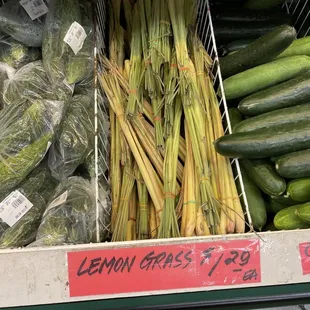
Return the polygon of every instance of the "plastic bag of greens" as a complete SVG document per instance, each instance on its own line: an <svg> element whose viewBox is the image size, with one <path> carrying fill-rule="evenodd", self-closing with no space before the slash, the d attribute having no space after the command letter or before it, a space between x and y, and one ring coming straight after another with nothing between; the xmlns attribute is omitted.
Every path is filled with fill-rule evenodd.
<svg viewBox="0 0 310 310"><path fill-rule="evenodd" d="M5 193L12 189L22 182L27 176L43 159L53 141L55 133L58 129L63 116L64 103L60 101L41 100L36 99L34 100L24 100L8 106L0 111L0 194Z"/></svg>
<svg viewBox="0 0 310 310"><path fill-rule="evenodd" d="M38 227L40 225L42 216L47 206L48 201L53 193L58 183L51 176L49 169L40 166L32 171L24 181L16 188L14 190L20 193L29 201L33 204L30 210L11 227L6 222L0 222L0 248L18 247L25 246L34 241L36 237ZM2 202L10 193L0 198ZM21 201L19 200L15 201L15 205Z"/></svg>
<svg viewBox="0 0 310 310"><path fill-rule="evenodd" d="M63 122L59 131L56 136L55 140L50 149L48 160L48 165L52 172L53 177L59 180L62 180L72 175L78 166L82 164L93 148L94 142L94 127L93 96L85 95L75 95L69 103Z"/></svg>
<svg viewBox="0 0 310 310"><path fill-rule="evenodd" d="M65 75L66 81L70 84L74 84L81 81L87 77L91 71L92 73L93 65L93 41L94 37L93 36L93 32L91 27L84 27L87 35L82 48L76 55L71 52L68 56L68 60L65 66Z"/></svg>
<svg viewBox="0 0 310 310"><path fill-rule="evenodd" d="M80 177L72 177L65 180L57 186L54 194L50 200L48 207L44 213L41 223L39 227L35 243L29 246L41 246L69 244L81 244L85 243L96 242L96 200L93 187L92 187L90 182Z"/></svg>
<svg viewBox="0 0 310 310"><path fill-rule="evenodd" d="M74 54L68 44L64 40L67 33L74 22L81 24L81 14L78 0L51 0L49 7L49 11L47 15L46 20L43 38L42 50L44 67L53 86L56 85L65 80L65 64L67 63L69 56Z"/></svg>
<svg viewBox="0 0 310 310"><path fill-rule="evenodd" d="M4 88L5 81L9 78L11 78L12 79L16 71L16 70L5 63L1 63L0 61L0 108L1 110L4 106L3 96Z"/></svg>
<svg viewBox="0 0 310 310"><path fill-rule="evenodd" d="M94 75L94 71L90 71L88 74L88 76L81 81L76 84L75 85L74 93L75 95L80 94L88 94L90 91L95 89Z"/></svg>
<svg viewBox="0 0 310 310"><path fill-rule="evenodd" d="M28 46L37 47L41 47L42 43L44 24L41 19L31 20L31 19L19 2L19 0L10 0L0 8L0 31L12 37L16 40Z"/></svg>
<svg viewBox="0 0 310 310"><path fill-rule="evenodd" d="M6 63L12 67L18 69L29 63L41 59L41 52L39 48L29 47L17 41L11 37L7 35L0 35L0 62Z"/></svg>
<svg viewBox="0 0 310 310"><path fill-rule="evenodd" d="M20 100L29 98L32 99L36 98L40 99L57 100L67 100L72 94L72 89L68 88L65 84L58 85L58 89L52 89L46 73L43 67L41 60L33 62L26 65L17 71L15 75L4 82L3 97L4 102L8 105Z"/></svg>

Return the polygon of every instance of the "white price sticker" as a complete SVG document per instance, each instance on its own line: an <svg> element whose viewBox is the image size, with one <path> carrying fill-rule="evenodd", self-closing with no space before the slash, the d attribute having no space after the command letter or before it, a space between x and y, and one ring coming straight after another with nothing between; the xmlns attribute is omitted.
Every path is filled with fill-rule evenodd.
<svg viewBox="0 0 310 310"><path fill-rule="evenodd" d="M58 197L52 201L48 207L48 209L50 209L58 206L64 203L67 199L68 191L66 191Z"/></svg>
<svg viewBox="0 0 310 310"><path fill-rule="evenodd" d="M21 0L20 3L26 11L32 20L33 20L40 17L48 12L48 8L44 2L43 0Z"/></svg>
<svg viewBox="0 0 310 310"><path fill-rule="evenodd" d="M80 51L83 46L85 40L87 36L85 29L78 23L77 22L73 22L70 27L70 28L66 34L64 41L65 42L69 45L75 54L76 54Z"/></svg>
<svg viewBox="0 0 310 310"><path fill-rule="evenodd" d="M11 227L21 219L33 206L33 205L22 193L17 190L15 191L14 191L8 196L0 203L0 218L5 222Z"/></svg>

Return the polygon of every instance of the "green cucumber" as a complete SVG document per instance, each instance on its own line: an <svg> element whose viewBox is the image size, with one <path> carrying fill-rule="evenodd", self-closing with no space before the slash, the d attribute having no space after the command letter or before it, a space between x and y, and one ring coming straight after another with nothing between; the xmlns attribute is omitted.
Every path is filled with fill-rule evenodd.
<svg viewBox="0 0 310 310"><path fill-rule="evenodd" d="M296 39L298 40L293 41L293 43L283 52L279 55L278 54L277 59L298 55L305 55L310 56L310 38L308 35L307 37Z"/></svg>
<svg viewBox="0 0 310 310"><path fill-rule="evenodd" d="M257 130L249 132L240 132L227 135L221 137L215 141L215 148L218 153L224 156L232 158L267 158L286 154L310 148L310 124L306 124L302 123L303 124L288 125L264 129Z"/></svg>
<svg viewBox="0 0 310 310"><path fill-rule="evenodd" d="M224 21L236 23L239 22L266 22L279 21L283 24L290 24L292 21L292 17L288 14L283 11L278 11L270 10L266 12L259 12L251 10L246 9L234 8L228 8L223 6L219 8L215 6L212 10L212 19L215 21Z"/></svg>
<svg viewBox="0 0 310 310"><path fill-rule="evenodd" d="M270 128L289 124L310 123L310 104L301 105L273 111L249 118L241 122L234 127L234 132L247 132L261 129L266 128Z"/></svg>
<svg viewBox="0 0 310 310"><path fill-rule="evenodd" d="M253 10L267 10L275 7L281 4L282 4L287 0L247 0L245 4L244 5L245 8Z"/></svg>
<svg viewBox="0 0 310 310"><path fill-rule="evenodd" d="M257 92L253 94L242 99L238 107L241 112L245 115L250 116L254 116L272 111L305 103L310 101L310 90L309 86L310 82L310 71L307 71L299 76L279 84Z"/></svg>
<svg viewBox="0 0 310 310"><path fill-rule="evenodd" d="M265 63L269 62L286 49L293 41L296 37L296 31L293 27L286 25L282 25L264 35L251 43L246 47L233 54L220 58L220 63L222 76L225 78L246 70Z"/></svg>
<svg viewBox="0 0 310 310"><path fill-rule="evenodd" d="M242 22L234 23L233 28L230 21L214 21L214 30L215 36L218 42L227 43L231 42L235 40L251 39L253 40L258 38L272 30L283 24L283 21L273 21L263 22L259 21L247 22Z"/></svg>
<svg viewBox="0 0 310 310"><path fill-rule="evenodd" d="M269 213L276 214L283 209L287 208L288 206L284 204L278 203L280 202L275 201L269 197L268 199L267 208L267 212Z"/></svg>
<svg viewBox="0 0 310 310"><path fill-rule="evenodd" d="M295 205L286 208L280 211L275 215L274 219L274 223L275 227L279 230L286 230L303 229L310 228L310 224L304 223L306 222L301 221L297 215L297 211L300 206L301 205Z"/></svg>
<svg viewBox="0 0 310 310"><path fill-rule="evenodd" d="M308 202L298 207L297 211L297 215L299 218L301 220L306 223L310 224L310 202Z"/></svg>
<svg viewBox="0 0 310 310"><path fill-rule="evenodd" d="M244 188L246 194L249 210L252 220L253 227L257 230L261 231L267 220L267 213L265 203L260 190L255 184L249 177L246 173L242 166L241 169L242 176Z"/></svg>
<svg viewBox="0 0 310 310"><path fill-rule="evenodd" d="M243 120L243 116L240 111L236 108L229 108L228 112L231 125L232 131L234 131L234 129L237 125L238 124Z"/></svg>
<svg viewBox="0 0 310 310"><path fill-rule="evenodd" d="M279 196L270 196L271 199L276 202L283 205L290 206L298 204L299 203L295 201L290 197L285 195L281 195Z"/></svg>
<svg viewBox="0 0 310 310"><path fill-rule="evenodd" d="M306 56L292 56L269 62L271 63L264 64L234 75L224 80L223 84L226 97L227 100L243 97L260 90L288 80L300 75L306 71L310 70L310 57ZM220 90L219 93L221 95Z"/></svg>
<svg viewBox="0 0 310 310"><path fill-rule="evenodd" d="M310 178L299 178L301 179L296 179L289 182L287 186L287 195L290 197L295 201L304 203L310 201Z"/></svg>
<svg viewBox="0 0 310 310"><path fill-rule="evenodd" d="M276 195L274 196L281 195L286 189L286 183L284 179L278 175L275 169L271 163L267 160L262 159L252 160L242 159L244 160L240 160L240 164L242 165L245 170L247 174L258 187L266 194L271 195Z"/></svg>
<svg viewBox="0 0 310 310"><path fill-rule="evenodd" d="M276 169L279 174L283 177L291 179L296 179L301 178L310 177L310 149L306 149L308 150L304 150L284 155L280 157L276 160Z"/></svg>

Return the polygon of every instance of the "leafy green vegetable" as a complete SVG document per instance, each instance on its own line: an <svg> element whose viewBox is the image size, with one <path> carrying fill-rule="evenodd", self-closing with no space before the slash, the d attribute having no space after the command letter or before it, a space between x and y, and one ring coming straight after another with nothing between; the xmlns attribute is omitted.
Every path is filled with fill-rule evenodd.
<svg viewBox="0 0 310 310"><path fill-rule="evenodd" d="M96 240L96 201L93 189L90 182L80 177L72 177L61 182L56 189L54 194L50 200L49 205L45 212L37 234L36 241L32 246L41 245L48 245L77 244L95 242Z"/></svg>
<svg viewBox="0 0 310 310"><path fill-rule="evenodd" d="M0 36L0 62L3 62L16 69L18 69L31 62L33 62L41 58L41 54L40 49L27 46L17 41L11 37L7 35L2 35L4 36Z"/></svg>
<svg viewBox="0 0 310 310"><path fill-rule="evenodd" d="M38 167L30 173L28 177L15 189L21 192L33 205L33 206L14 226L10 227L5 222L0 222L0 248L18 247L25 246L34 241L36 237L37 230L40 224L42 216L47 206L47 203L56 188L57 182L52 177L48 169ZM0 198L1 202L10 193L6 193L8 194Z"/></svg>
<svg viewBox="0 0 310 310"><path fill-rule="evenodd" d="M69 56L74 54L68 44L64 42L64 39L73 22L81 23L81 14L78 0L55 0L50 3L49 11L47 15L43 37L42 51L43 57L43 64L49 78L53 86L63 82L65 78L65 64L67 63Z"/></svg>
<svg viewBox="0 0 310 310"><path fill-rule="evenodd" d="M15 187L26 178L27 175L35 168L45 155L54 137L55 132L58 128L62 119L64 106L63 102L58 101L40 100L27 100L7 107L1 111L0 118L0 192L5 193Z"/></svg>
<svg viewBox="0 0 310 310"><path fill-rule="evenodd" d="M20 6L19 0L10 0L4 5L0 8L0 31L12 37L19 42L23 43L27 46L37 47L41 47L42 43L43 31L43 27L44 25L41 19L32 20L21 5Z"/></svg>
<svg viewBox="0 0 310 310"><path fill-rule="evenodd" d="M1 63L0 61L0 108L1 110L4 106L3 95L5 81L9 78L12 78L16 71L16 70L7 64L5 63Z"/></svg>
<svg viewBox="0 0 310 310"><path fill-rule="evenodd" d="M93 100L93 96L85 95L75 95L72 99L68 106L61 128L57 134L55 141L52 145L49 154L48 163L53 175L56 179L61 180L72 175L78 166L84 162L86 158L93 148L94 142L94 123Z"/></svg>

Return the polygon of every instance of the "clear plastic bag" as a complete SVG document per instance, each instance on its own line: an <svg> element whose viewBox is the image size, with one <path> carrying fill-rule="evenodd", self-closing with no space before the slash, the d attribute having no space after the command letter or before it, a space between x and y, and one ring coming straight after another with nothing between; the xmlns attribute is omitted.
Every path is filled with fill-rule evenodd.
<svg viewBox="0 0 310 310"><path fill-rule="evenodd" d="M43 64L49 78L53 86L65 81L65 66L68 61L69 55L75 55L64 39L73 22L81 23L81 14L78 0L51 0L49 7L49 11L47 15L46 20L43 38L42 50L43 58Z"/></svg>
<svg viewBox="0 0 310 310"><path fill-rule="evenodd" d="M8 64L0 62L0 110L4 107L4 103L3 98L4 87L5 81L9 78L13 78L14 74L15 74L16 70L8 65Z"/></svg>
<svg viewBox="0 0 310 310"><path fill-rule="evenodd" d="M8 105L13 103L22 99L31 99L38 98L36 99L61 100L66 100L71 96L73 90L63 83L58 85L58 90L52 89L46 73L43 67L42 61L39 60L28 64L23 67L17 71L15 75L4 82L3 93L3 97L4 103Z"/></svg>
<svg viewBox="0 0 310 310"><path fill-rule="evenodd" d="M18 69L31 62L41 59L41 52L39 48L29 47L17 41L11 37L7 35L0 35L0 62L3 62L16 69Z"/></svg>
<svg viewBox="0 0 310 310"><path fill-rule="evenodd" d="M0 194L5 193L12 189L22 182L27 176L43 159L53 141L56 129L57 131L63 117L64 102L59 101L55 101L35 99L36 100L23 100L7 107L0 111Z"/></svg>
<svg viewBox="0 0 310 310"><path fill-rule="evenodd" d="M67 244L79 244L96 242L96 203L95 192L90 182L80 177L71 177L60 183L56 189L54 194L50 200L48 207L44 213L41 223L39 227L35 243L30 245L30 247L37 246L51 246Z"/></svg>
<svg viewBox="0 0 310 310"><path fill-rule="evenodd" d="M69 103L63 122L59 131L56 136L55 142L51 146L48 159L48 165L52 172L53 177L59 180L62 180L72 175L78 166L82 164L93 148L94 144L94 123L93 100L93 96L87 95L75 95Z"/></svg>
<svg viewBox="0 0 310 310"><path fill-rule="evenodd" d="M47 206L48 201L53 193L58 183L51 176L49 169L40 166L32 171L28 176L15 190L17 190L27 198L33 205L31 209L16 223L11 227L6 223L0 221L0 248L6 248L26 246L27 245L35 240L38 228L41 222L42 216ZM7 193L7 195L0 197L0 201L6 198L11 193Z"/></svg>
<svg viewBox="0 0 310 310"><path fill-rule="evenodd" d="M0 9L0 31L12 37L16 40L28 46L35 47L41 47L42 43L44 24L43 19L32 20L21 5L20 6L19 0L11 0L4 4Z"/></svg>

